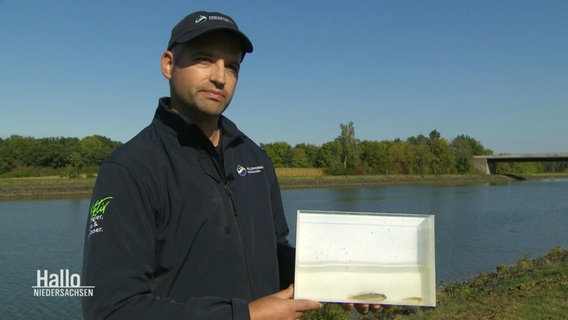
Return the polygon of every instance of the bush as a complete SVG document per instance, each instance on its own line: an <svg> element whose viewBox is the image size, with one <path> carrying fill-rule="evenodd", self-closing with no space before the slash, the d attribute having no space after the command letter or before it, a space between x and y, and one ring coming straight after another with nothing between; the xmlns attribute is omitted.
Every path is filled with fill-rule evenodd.
<svg viewBox="0 0 568 320"><path fill-rule="evenodd" d="M1 177L6 178L34 177L45 176L60 176L60 170L54 168L48 167L20 166L22 167L17 167L12 170L1 175Z"/></svg>

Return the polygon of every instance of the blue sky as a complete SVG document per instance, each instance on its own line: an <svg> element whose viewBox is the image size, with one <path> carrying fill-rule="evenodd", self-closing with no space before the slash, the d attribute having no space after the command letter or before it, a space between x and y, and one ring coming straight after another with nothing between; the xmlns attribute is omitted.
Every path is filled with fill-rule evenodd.
<svg viewBox="0 0 568 320"><path fill-rule="evenodd" d="M54 1L0 0L0 137L5 138L13 134L36 137L84 137L96 133L124 143L150 122L160 96L168 95L168 84L159 71L159 61L173 25L190 12L201 9L224 12L232 16L253 42L256 50L243 61L236 94L226 114L257 143L277 142L321 144L334 139L340 132L339 124L353 121L358 139L365 140L390 140L424 134L436 129L449 141L460 134L469 135L497 153L527 153L568 152L568 1L535 0L475 1L434 0L398 1L261 1Z"/></svg>

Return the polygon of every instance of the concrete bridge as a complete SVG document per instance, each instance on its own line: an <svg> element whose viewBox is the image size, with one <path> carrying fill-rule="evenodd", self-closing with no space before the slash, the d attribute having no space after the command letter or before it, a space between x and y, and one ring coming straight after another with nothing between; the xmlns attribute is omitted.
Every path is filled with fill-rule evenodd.
<svg viewBox="0 0 568 320"><path fill-rule="evenodd" d="M560 154L521 154L480 156L473 156L473 162L474 168L480 172L488 174L495 173L496 169L496 163L501 162L534 162L557 161L568 161L568 153L562 153Z"/></svg>

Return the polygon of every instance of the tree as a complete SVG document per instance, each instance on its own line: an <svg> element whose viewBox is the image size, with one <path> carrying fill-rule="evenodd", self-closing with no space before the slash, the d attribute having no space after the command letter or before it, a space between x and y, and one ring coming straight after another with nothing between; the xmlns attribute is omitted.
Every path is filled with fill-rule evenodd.
<svg viewBox="0 0 568 320"><path fill-rule="evenodd" d="M422 134L410 137L404 141L398 138L391 141L360 141L356 139L353 121L346 124L340 124L340 135L333 140L325 143L320 147L315 145L302 143L292 147L285 141L260 145L271 159L275 167L314 167L325 168L329 174L434 174L467 173L472 169L472 156L477 155L492 155L493 151L485 148L478 140L463 134L459 135L449 143L437 130L433 130L426 136ZM88 136L82 139L61 137L51 138L37 138L13 135L6 139L0 138L0 174L7 175L21 176L40 174L56 174L58 169L66 168L69 175L78 175L80 170L90 172L98 169L100 165L121 143L99 135ZM517 164L501 164L500 170L510 172L555 172L568 170L568 162L561 163Z"/></svg>
<svg viewBox="0 0 568 320"><path fill-rule="evenodd" d="M0 174L11 173L15 176L25 176L64 173L59 169L70 168L71 175L78 175L78 170L82 165L86 164L97 168L107 156L122 143L113 141L103 136L93 136L87 137L81 140L73 137L59 137L37 138L13 135L6 139L0 139Z"/></svg>
<svg viewBox="0 0 568 320"><path fill-rule="evenodd" d="M435 147L433 153L436 159L436 163L432 168L432 173L437 174L452 174L457 172L456 165L456 157L449 145L448 141L446 139L440 138L437 142Z"/></svg>
<svg viewBox="0 0 568 320"><path fill-rule="evenodd" d="M80 142L80 148L79 152L83 160L85 165L90 166L95 166L97 167L101 165L103 160L107 158L121 143L112 141L112 140L106 137L98 135L93 135L83 138Z"/></svg>
<svg viewBox="0 0 568 320"><path fill-rule="evenodd" d="M517 174L532 174L541 173L544 171L543 167L542 162L502 162L496 164L496 173L506 174L510 173Z"/></svg>
<svg viewBox="0 0 568 320"><path fill-rule="evenodd" d="M428 144L428 138L422 134L417 135L419 136L408 137L406 140L406 142L412 145L418 146L419 145L424 145Z"/></svg>
<svg viewBox="0 0 568 320"><path fill-rule="evenodd" d="M413 168L411 160L413 158L411 145L402 141L398 139L393 142L389 149L389 152L392 158L393 165L392 169L391 174L413 174Z"/></svg>
<svg viewBox="0 0 568 320"><path fill-rule="evenodd" d="M30 137L25 137L18 135L13 135L4 141L6 151L7 149L9 154L8 157L10 160L12 168L23 166L29 166L33 165L33 161L30 155L34 146L34 139Z"/></svg>
<svg viewBox="0 0 568 320"><path fill-rule="evenodd" d="M291 163L292 167L317 167L317 162L316 162L318 154L321 148L315 145L302 143L296 145L292 150L292 156Z"/></svg>
<svg viewBox="0 0 568 320"><path fill-rule="evenodd" d="M359 159L357 151L357 144L358 142L355 137L355 130L352 120L346 125L340 123L341 135L335 140L339 142L341 148L340 151L342 161L344 169L351 168L355 167L358 163Z"/></svg>
<svg viewBox="0 0 568 320"><path fill-rule="evenodd" d="M430 142L434 142L441 139L441 133L435 129L434 130L430 132L428 140Z"/></svg>
<svg viewBox="0 0 568 320"><path fill-rule="evenodd" d="M33 146L29 151L28 156L29 160L33 166L42 167L63 168L69 165L69 156L71 153L79 151L79 139L73 138L58 137L56 138L47 138L35 139L29 143Z"/></svg>
<svg viewBox="0 0 568 320"><path fill-rule="evenodd" d="M296 168L304 168L311 167L311 164L305 149L301 148L296 148L296 147L292 149L291 155L290 166Z"/></svg>
<svg viewBox="0 0 568 320"><path fill-rule="evenodd" d="M455 138L451 141L450 146L455 156L456 169L458 173L464 173L469 172L472 168L472 157L475 155L489 155L493 154L492 150L486 149L483 146L479 141L467 135L460 134Z"/></svg>
<svg viewBox="0 0 568 320"><path fill-rule="evenodd" d="M290 145L286 142L277 142L273 143L265 144L260 144L260 146L267 154L270 158L275 168L276 167L287 167L290 163L291 153L291 149Z"/></svg>
<svg viewBox="0 0 568 320"><path fill-rule="evenodd" d="M9 144L4 140L5 139L0 138L0 174L2 174L8 172L12 169L12 162L13 160L7 145Z"/></svg>
<svg viewBox="0 0 568 320"><path fill-rule="evenodd" d="M331 141L325 143L322 145L318 154L316 162L318 167L324 168L331 174L337 175L346 174L347 172L343 165L341 155L341 144L337 141Z"/></svg>
<svg viewBox="0 0 568 320"><path fill-rule="evenodd" d="M364 164L368 171L368 173L375 174L388 174L392 169L392 158L389 152L389 148L392 142L384 141L363 141L359 143L359 148L361 152L361 160Z"/></svg>
<svg viewBox="0 0 568 320"><path fill-rule="evenodd" d="M559 162L553 161L555 162L543 162L542 164L544 173L545 172L568 172L568 162L564 161L565 162Z"/></svg>
<svg viewBox="0 0 568 320"><path fill-rule="evenodd" d="M430 164L430 168L429 173L436 174L448 174L456 172L455 167L455 156L446 139L442 138L441 134L436 129L430 132L427 144L428 144L430 151L434 158Z"/></svg>
<svg viewBox="0 0 568 320"><path fill-rule="evenodd" d="M408 162L409 173L414 174L432 174L435 169L437 165L437 160L435 156L427 144L422 144L418 145L408 145L409 164Z"/></svg>
<svg viewBox="0 0 568 320"><path fill-rule="evenodd" d="M82 166L83 164L83 160L81 155L79 152L75 151L68 155L68 159L70 166L72 169L72 177L75 177L79 175L79 170Z"/></svg>

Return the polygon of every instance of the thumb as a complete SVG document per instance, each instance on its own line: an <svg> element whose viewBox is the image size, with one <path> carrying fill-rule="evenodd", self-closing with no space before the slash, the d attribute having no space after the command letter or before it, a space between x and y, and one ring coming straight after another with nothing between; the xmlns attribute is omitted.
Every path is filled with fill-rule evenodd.
<svg viewBox="0 0 568 320"><path fill-rule="evenodd" d="M292 283L288 288L274 294L275 297L282 299L289 299L293 298L294 289Z"/></svg>

